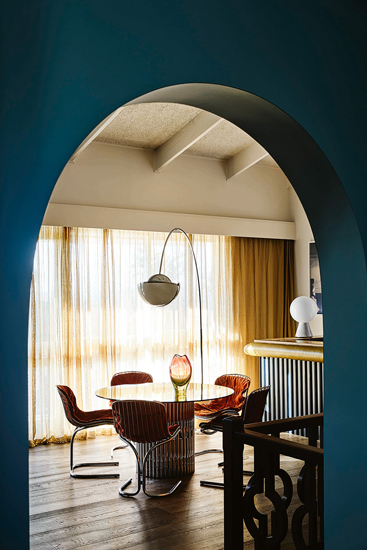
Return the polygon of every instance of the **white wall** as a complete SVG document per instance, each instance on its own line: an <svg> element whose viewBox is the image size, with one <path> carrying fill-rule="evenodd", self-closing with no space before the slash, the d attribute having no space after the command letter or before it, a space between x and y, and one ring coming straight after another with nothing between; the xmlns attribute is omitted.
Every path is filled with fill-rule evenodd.
<svg viewBox="0 0 367 550"><path fill-rule="evenodd" d="M166 231L181 223L185 225L184 229L190 232L295 239L295 228L292 218L287 180L280 170L255 165L227 182L224 162L200 157L182 155L160 172L153 173L153 152L144 150L99 143L93 143L79 155L74 163L68 163L62 173L53 192L43 224L58 225L64 220L66 225Z"/></svg>
<svg viewBox="0 0 367 550"><path fill-rule="evenodd" d="M153 151L143 150L93 142L79 155L74 163L68 163L60 176L51 197L43 223L47 225L55 225L163 231L168 231L177 226L188 232L270 238L295 239L295 261L296 295L309 295L309 242L313 240L311 228L299 199L281 170L267 166L255 165L227 182L225 171L225 162L183 154L159 173L153 172ZM311 325L314 335L322 335L322 315L318 315Z"/></svg>
<svg viewBox="0 0 367 550"><path fill-rule="evenodd" d="M314 241L312 230L305 212L299 199L293 188L290 188L290 202L293 219L296 224L295 257L295 279L296 295L299 296L301 295L310 296L310 276L309 253L309 246L310 242ZM323 336L323 314L317 314L315 318L310 324L314 336Z"/></svg>

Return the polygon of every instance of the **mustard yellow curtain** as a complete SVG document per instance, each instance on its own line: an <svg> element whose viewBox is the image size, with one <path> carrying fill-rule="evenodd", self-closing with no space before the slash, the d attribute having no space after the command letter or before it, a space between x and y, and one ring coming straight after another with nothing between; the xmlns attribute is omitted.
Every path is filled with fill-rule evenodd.
<svg viewBox="0 0 367 550"><path fill-rule="evenodd" d="M31 445L54 441L67 441L74 430L66 420L55 386L64 383L72 388L81 409L88 410L106 408L108 404L95 396L96 389L108 385L113 373L129 370L140 370L151 373L156 382L169 382L169 364L175 353L188 355L193 366L192 382L200 382L199 309L197 284L188 242L179 234L173 235L166 249L163 270L173 280L182 283L179 297L166 308L155 308L142 301L137 292L137 284L158 272L163 245L167 234L162 233L75 228L51 227L44 226L40 232L34 264L29 321L29 440ZM227 259L228 237L196 235L191 237L197 258L203 297L203 333L204 381L213 383L218 376L227 372L238 372L240 359L232 353L233 312L230 287L231 275ZM113 429L107 426L88 431L88 437L101 433L113 433Z"/></svg>
<svg viewBox="0 0 367 550"><path fill-rule="evenodd" d="M43 227L40 234L34 263L29 322L29 437L31 445L51 441L67 441L74 430L66 420L55 385L66 384L75 392L80 409L91 410L109 406L95 396L96 389L108 385L113 373L125 370L141 370L151 373L156 381L169 381L168 367L174 354L188 354L193 366L193 382L199 382L200 364L198 291L189 247L180 234L173 235L166 252L163 271L181 284L180 297L166 308L153 308L141 300L137 292L137 284L158 271L161 253L166 234L161 233L54 227ZM294 333L288 313L293 294L293 243L271 240L222 237L206 235L193 235L192 240L197 259L202 289L204 381L212 384L220 374L242 372L251 376L253 390L258 384L258 368L256 359L245 356L243 346L257 338L279 337ZM108 426L87 432L93 437L97 433L114 433Z"/></svg>
<svg viewBox="0 0 367 550"><path fill-rule="evenodd" d="M72 388L82 409L107 408L108 404L103 402L97 403L93 396L93 390L109 383L116 361L116 350L111 343L111 335L115 330L117 308L111 307L115 292L115 281L105 282L110 273L106 266L110 260L111 248L110 243L111 235L106 231L44 226L41 230L36 252L32 279L29 322L28 357L29 389L29 446L47 442L62 442L70 440L73 428L66 421L56 389L56 384L66 384ZM95 437L97 430L91 429L80 434L78 438ZM98 429L98 433L114 434L112 427L104 426Z"/></svg>
<svg viewBox="0 0 367 550"><path fill-rule="evenodd" d="M259 364L257 358L246 356L243 352L244 346L256 339L260 339L293 336L295 332L295 324L289 313L289 306L294 297L294 242L290 241L251 238L233 237L231 241L230 252L230 261L232 268L232 283L234 330L234 345L236 349L236 353L244 356L244 372L252 379L251 386L252 390L259 386Z"/></svg>

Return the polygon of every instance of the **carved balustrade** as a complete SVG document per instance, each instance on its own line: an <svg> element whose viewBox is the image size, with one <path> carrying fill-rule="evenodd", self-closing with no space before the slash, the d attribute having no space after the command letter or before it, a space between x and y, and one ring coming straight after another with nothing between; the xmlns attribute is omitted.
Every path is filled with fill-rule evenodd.
<svg viewBox="0 0 367 550"><path fill-rule="evenodd" d="M323 413L301 417L258 423L244 426L240 419L226 419L223 423L224 469L224 550L243 550L244 522L254 541L254 550L279 550L290 529L295 550L322 550L323 543ZM304 463L298 475L296 509L292 503L293 487L290 475L280 467L280 455L296 458ZM245 488L243 484L243 454L244 444L254 447L254 473ZM308 445L281 439L279 433L306 428ZM270 515L260 512L256 506L258 495L263 495L273 503ZM281 494L276 489L277 477L281 480L283 487ZM319 428L321 435L320 449L316 446ZM303 521L308 517L308 524Z"/></svg>

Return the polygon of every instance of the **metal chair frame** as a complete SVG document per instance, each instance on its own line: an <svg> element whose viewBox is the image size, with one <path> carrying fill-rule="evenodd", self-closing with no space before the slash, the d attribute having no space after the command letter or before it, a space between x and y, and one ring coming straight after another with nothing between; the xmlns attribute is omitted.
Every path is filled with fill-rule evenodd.
<svg viewBox="0 0 367 550"><path fill-rule="evenodd" d="M113 424L113 422L99 421L88 423L88 426L82 426L75 428L71 438L70 445L70 476L74 478L83 479L94 479L115 478L119 478L121 474L79 474L74 472L75 469L83 467L98 467L115 466L119 466L119 462L96 462L80 463L73 465L73 446L75 437L77 433L88 428L90 428L108 424Z"/></svg>
<svg viewBox="0 0 367 550"><path fill-rule="evenodd" d="M119 373L115 373L112 377L111 382L111 386L118 385L112 383L114 378L118 376L119 375L123 375L128 374L126 375L133 374L137 374L137 373L141 374L145 374L151 377L151 382L153 382L153 377L148 373L146 373L142 371L123 371ZM110 455L112 459L113 457L114 451L126 448L129 446L127 445L119 445L111 448ZM142 383L144 382L140 382L138 383Z"/></svg>
<svg viewBox="0 0 367 550"><path fill-rule="evenodd" d="M271 386L265 386L254 390L253 390L246 400L246 401L241 414L244 425L249 424L246 420L246 414L247 408L251 395L255 396L260 392L267 391L266 398L268 394ZM204 481L200 480L200 486L215 488L224 489L224 483L220 482ZM212 425L214 432L223 432L223 426L218 426ZM243 470L243 475L252 476L255 472L248 470ZM224 462L220 462L217 466L224 466ZM237 415L224 415L224 417L227 416L228 417L235 416ZM212 452L224 452L217 450L212 450ZM264 406L265 408L265 401ZM210 422L207 423L210 424ZM204 452L201 453L204 454Z"/></svg>
<svg viewBox="0 0 367 550"><path fill-rule="evenodd" d="M150 454L158 447L175 439L182 429L178 427L171 437L158 442L150 448L141 461L141 459L135 446L127 439L119 435L122 441L126 442L128 447L129 445L134 452L136 458L137 464L136 478L137 482L137 490L133 493L129 493L123 490L132 482L132 477L124 483L119 490L119 494L124 497L129 497L137 495L140 491L142 486L144 492L147 496L152 498L168 496L174 492L181 483L181 480L176 483L167 493L157 494L149 493L146 488L146 465Z"/></svg>
<svg viewBox="0 0 367 550"><path fill-rule="evenodd" d="M115 478L119 478L121 474L79 474L74 472L75 469L83 467L96 467L119 466L119 462L89 462L73 464L73 447L76 434L83 430L103 425L113 425L113 419L104 419L92 421L84 423L75 418L68 404L67 409L61 395L65 396L64 391L57 387L58 392L61 398L68 421L76 427L72 435L70 443L70 476L74 478L83 479L96 479ZM67 401L69 402L68 396L66 396Z"/></svg>
<svg viewBox="0 0 367 550"><path fill-rule="evenodd" d="M234 409L225 409L222 411L218 411L212 415L212 419L217 418L218 416L230 414L234 416L238 416L242 414L243 408L242 406L242 410L238 411ZM210 419L209 422L203 422L199 424L200 432L206 435L212 435L218 431L214 429L209 428L205 428L206 424L210 423ZM251 378L246 375L237 373L236 373L226 375L228 376L236 376L247 379L249 382L247 389L242 392L244 399L244 405L248 394L248 390L251 382ZM205 454L214 453L223 453L223 449L217 449L213 448L195 452L195 456L200 456ZM197 419L203 418L199 415L195 415ZM204 419L208 420L208 416Z"/></svg>
<svg viewBox="0 0 367 550"><path fill-rule="evenodd" d="M151 455L156 448L175 439L181 431L181 427L180 426L175 430L171 436L156 442L152 445L145 454L142 460L135 446L130 440L120 434L115 422L115 427L119 437L123 441L133 450L136 460L136 470L137 490L132 493L127 493L124 489L129 486L132 481L132 478L129 479L120 487L119 492L120 496L125 497L129 497L136 496L140 491L142 486L145 496L155 498L168 496L174 492L181 483L181 480L176 483L167 493L157 494L149 493L146 488L146 466L149 455ZM112 406L113 413L115 418L114 403ZM165 408L163 404L159 403L161 405Z"/></svg>

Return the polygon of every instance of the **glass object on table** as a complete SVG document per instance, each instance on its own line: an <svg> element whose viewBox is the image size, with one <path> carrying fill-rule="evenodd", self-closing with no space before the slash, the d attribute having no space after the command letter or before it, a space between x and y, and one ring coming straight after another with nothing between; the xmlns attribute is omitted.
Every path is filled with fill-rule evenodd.
<svg viewBox="0 0 367 550"><path fill-rule="evenodd" d="M186 391L192 375L192 367L190 362L187 356L185 355L182 356L175 354L172 360L169 368L170 378L175 390L176 401L182 401L186 400Z"/></svg>

